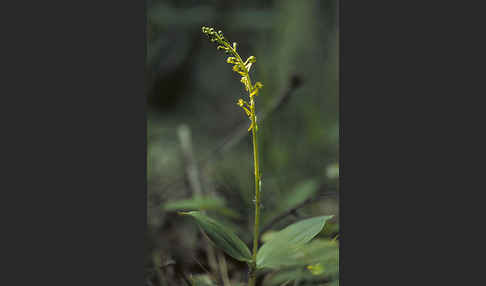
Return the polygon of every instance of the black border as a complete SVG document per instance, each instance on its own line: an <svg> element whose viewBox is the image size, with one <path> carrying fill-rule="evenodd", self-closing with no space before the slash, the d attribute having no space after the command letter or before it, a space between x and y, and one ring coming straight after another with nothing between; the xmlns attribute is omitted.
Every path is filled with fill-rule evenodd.
<svg viewBox="0 0 486 286"><path fill-rule="evenodd" d="M395 1L360 1L340 0L340 228L340 282L349 285L469 285L483 278L474 280L467 255L476 251L463 249L471 243L472 234L462 235L456 227L473 232L475 227L464 227L475 220L475 215L469 215L475 208L464 192L477 189L468 173L471 168L465 158L478 158L473 147L478 141L469 137L482 127L473 128L478 121L470 115L483 113L463 103L473 101L468 96L476 97L481 87L475 88L471 79L478 76L468 65L477 62L483 52L472 53L479 45L476 40L482 26L477 22L479 7L471 7L471 2L465 4L425 1L418 3ZM466 136L463 130L472 130Z"/></svg>
<svg viewBox="0 0 486 286"><path fill-rule="evenodd" d="M2 178L2 258L7 266L2 273L0 285L26 285L30 283L56 285L144 285L144 237L146 226L146 100L144 96L144 77L146 22L144 1L84 1L77 3L40 4L3 10L14 17L8 28L20 30L4 34L2 67L6 72L2 86L4 126L2 133L4 171ZM450 121L437 121L437 110L454 110L457 99L446 107L443 98L463 86L473 90L470 82L458 73L470 72L464 66L452 68L450 58L469 54L474 44L451 48L452 36L483 25L472 23L459 5L448 6L442 1L439 8L425 2L367 1L339 0L340 54L340 272L342 285L422 285L426 274L434 276L431 285L459 276L459 267L444 273L459 262L443 255L449 247L462 246L464 242L447 240L450 222L459 223L456 214L465 212L455 204L453 211L442 206L460 199L451 179L469 181L463 174L451 173L447 166L467 163L444 160L444 153L469 149L458 144L448 149L450 134L444 131L438 141L429 134ZM466 226L465 231L454 236L473 237ZM442 116L461 120L455 111ZM445 193L452 189L456 195L445 197ZM443 271L430 272L433 265ZM463 284L469 276L461 276ZM437 146L444 152L437 155ZM439 242L445 247L436 250Z"/></svg>
<svg viewBox="0 0 486 286"><path fill-rule="evenodd" d="M146 99L144 93L145 43L146 32L145 1L83 1L79 2L63 2L21 3L19 7L1 9L13 18L7 26L17 31L5 33L2 39L3 74L7 75L2 86L4 123L8 125L2 135L3 165L2 188L2 214L2 260L4 267L0 280L0 285L144 285L144 270L146 215Z"/></svg>

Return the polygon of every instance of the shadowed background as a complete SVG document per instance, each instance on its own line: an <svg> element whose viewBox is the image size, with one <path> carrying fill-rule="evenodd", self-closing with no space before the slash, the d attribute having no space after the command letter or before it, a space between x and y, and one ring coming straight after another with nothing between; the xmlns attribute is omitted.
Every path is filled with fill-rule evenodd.
<svg viewBox="0 0 486 286"><path fill-rule="evenodd" d="M239 98L248 99L239 77L226 62L227 55L220 51L201 33L201 26L208 26L223 31L226 38L238 44L238 51L244 60L253 54L257 60L251 71L251 80L263 82L264 86L256 100L259 123L259 138L262 179L263 222L264 236L271 229L277 230L300 219L318 215L334 214L336 218L320 233L321 238L334 238L338 231L338 157L339 149L337 0L226 1L222 0L202 1L147 1L146 95L148 100L147 177L148 183L147 246L146 279L147 285L184 285L191 282L200 285L239 285L248 279L245 264L224 255L210 246L196 226L189 220L176 214L175 209L202 209L234 230L245 242L250 242L252 236L254 183L251 138L246 130L250 122L236 103ZM328 285L338 270L330 270L321 274L294 281L287 285ZM282 285L286 279L272 281L269 277L261 277L259 285Z"/></svg>

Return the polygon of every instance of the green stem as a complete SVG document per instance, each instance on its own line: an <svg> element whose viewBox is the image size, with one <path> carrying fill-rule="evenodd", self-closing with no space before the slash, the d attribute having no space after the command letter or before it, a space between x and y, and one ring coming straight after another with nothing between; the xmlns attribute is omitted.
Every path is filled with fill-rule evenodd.
<svg viewBox="0 0 486 286"><path fill-rule="evenodd" d="M249 72L246 67L242 59L235 49L228 43L225 41L218 37L223 45L230 49L231 53L235 56L239 64L244 72L243 77L245 77L248 83L248 90L250 97L250 117L253 125L252 132L253 146L254 160L255 194L255 210L254 233L252 261L250 264L249 279L248 286L255 286L256 280L256 259L258 248L259 229L260 219L260 178L258 158L257 125L255 107L255 101L252 95L253 89L254 89L250 79Z"/></svg>
<svg viewBox="0 0 486 286"><path fill-rule="evenodd" d="M258 156L257 128L257 125L255 111L255 104L253 96L250 101L251 115L251 119L254 125L252 129L253 148L254 158L254 164L255 192L255 210L254 233L253 247L252 262L250 268L249 286L255 286L256 276L256 259L258 248L259 229L260 217L260 178Z"/></svg>

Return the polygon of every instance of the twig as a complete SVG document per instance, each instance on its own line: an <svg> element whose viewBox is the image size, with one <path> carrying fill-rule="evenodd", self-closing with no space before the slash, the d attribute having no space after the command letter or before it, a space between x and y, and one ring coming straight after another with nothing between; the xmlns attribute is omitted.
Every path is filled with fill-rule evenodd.
<svg viewBox="0 0 486 286"><path fill-rule="evenodd" d="M178 129L178 134L186 167L186 171L188 178L189 184L195 196L201 196L203 192L201 186L199 178L199 174L197 166L194 158L192 144L190 128L186 125L181 125Z"/></svg>
<svg viewBox="0 0 486 286"><path fill-rule="evenodd" d="M218 257L220 269L220 273L222 281L224 286L231 286L228 274L227 266L225 257L223 253L219 251L218 252Z"/></svg>
<svg viewBox="0 0 486 286"><path fill-rule="evenodd" d="M198 168L193 153L191 134L189 127L186 125L181 125L178 129L178 133L185 161L186 167L186 171L191 189L193 191L193 195L198 196L203 196L203 189L201 185ZM212 246L211 246L206 239L204 246L207 256L210 267L213 272L217 274L218 269L215 252Z"/></svg>

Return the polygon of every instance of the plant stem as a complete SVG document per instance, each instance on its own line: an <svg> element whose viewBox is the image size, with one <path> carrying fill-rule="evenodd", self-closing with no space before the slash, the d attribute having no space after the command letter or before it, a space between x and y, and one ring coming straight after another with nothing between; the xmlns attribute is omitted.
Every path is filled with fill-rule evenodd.
<svg viewBox="0 0 486 286"><path fill-rule="evenodd" d="M251 119L254 125L252 129L253 148L254 158L254 167L255 175L254 173L255 181L255 211L254 232L253 251L252 258L252 262L250 266L250 274L248 286L255 286L256 274L256 259L258 246L260 215L260 178L258 158L258 153L257 130L257 125L255 111L255 104L253 96L250 101L251 115Z"/></svg>
<svg viewBox="0 0 486 286"><path fill-rule="evenodd" d="M253 126L252 130L253 148L254 157L255 197L255 212L254 231L254 235L252 259L250 266L248 286L255 286L256 278L256 259L258 248L259 229L260 217L260 178L258 158L257 127L254 96L252 94L254 88L252 84L250 79L249 72L246 67L242 59L235 49L229 43L222 41L221 43L225 46L230 49L232 54L236 57L238 63L244 72L243 77L246 78L248 84L247 88L250 98L250 118Z"/></svg>

